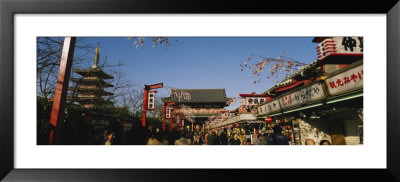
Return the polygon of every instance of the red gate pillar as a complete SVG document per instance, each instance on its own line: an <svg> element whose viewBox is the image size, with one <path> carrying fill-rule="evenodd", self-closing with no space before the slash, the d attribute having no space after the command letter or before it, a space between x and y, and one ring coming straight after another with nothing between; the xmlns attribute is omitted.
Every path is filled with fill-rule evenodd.
<svg viewBox="0 0 400 182"><path fill-rule="evenodd" d="M54 96L51 114L50 119L50 127L49 144L59 144L60 140L62 126L64 115L65 102L67 94L72 64L75 45L76 37L64 37L63 49L60 62L59 70Z"/></svg>
<svg viewBox="0 0 400 182"><path fill-rule="evenodd" d="M159 84L148 85L144 85L144 94L143 101L142 118L142 127L145 127L146 118L146 114L148 107L148 94L150 90L158 88L162 88L163 87L163 83L157 83Z"/></svg>
<svg viewBox="0 0 400 182"><path fill-rule="evenodd" d="M166 112L166 104L164 104L163 107L163 119L162 130L165 131L165 126Z"/></svg>
<svg viewBox="0 0 400 182"><path fill-rule="evenodd" d="M145 85L144 92L143 104L142 117L142 127L145 127L146 115L147 110L148 98L148 91L149 91L146 87Z"/></svg>
<svg viewBox="0 0 400 182"><path fill-rule="evenodd" d="M171 134L172 132L172 113L171 111L170 120L170 127L169 128Z"/></svg>
<svg viewBox="0 0 400 182"><path fill-rule="evenodd" d="M175 127L176 131L180 132L179 131L179 127L177 121L177 114L175 114Z"/></svg>

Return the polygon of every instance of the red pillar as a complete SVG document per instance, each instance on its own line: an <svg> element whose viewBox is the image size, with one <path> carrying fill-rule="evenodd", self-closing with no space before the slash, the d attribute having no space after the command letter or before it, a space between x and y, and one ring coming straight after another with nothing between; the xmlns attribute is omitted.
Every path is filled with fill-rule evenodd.
<svg viewBox="0 0 400 182"><path fill-rule="evenodd" d="M142 118L142 127L145 127L146 116L148 99L148 91L149 91L145 86L144 91L143 103Z"/></svg>
<svg viewBox="0 0 400 182"><path fill-rule="evenodd" d="M149 90L158 88L162 88L163 87L163 83L159 83L157 84L149 85L145 85L144 88L143 106L142 115L142 126L145 127L146 118L146 114L148 107L148 96Z"/></svg>
<svg viewBox="0 0 400 182"><path fill-rule="evenodd" d="M166 112L166 104L164 104L163 107L163 119L162 130L165 131L165 126Z"/></svg>
<svg viewBox="0 0 400 182"><path fill-rule="evenodd" d="M49 144L59 144L61 133L62 126L64 115L65 102L67 94L72 63L76 39L76 37L65 37L64 40L63 49L60 62L59 71L55 91L52 108L50 120L50 129Z"/></svg>
<svg viewBox="0 0 400 182"><path fill-rule="evenodd" d="M171 134L172 132L172 112L171 110L170 119L170 127L169 128Z"/></svg>

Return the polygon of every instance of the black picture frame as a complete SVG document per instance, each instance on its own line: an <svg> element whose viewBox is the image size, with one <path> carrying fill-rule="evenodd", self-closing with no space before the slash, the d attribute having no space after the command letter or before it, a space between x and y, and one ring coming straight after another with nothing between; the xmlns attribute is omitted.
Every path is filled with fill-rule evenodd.
<svg viewBox="0 0 400 182"><path fill-rule="evenodd" d="M256 180L307 181L348 181L355 180L359 181L365 179L375 181L400 181L400 153L399 149L400 143L399 104L400 99L397 95L399 88L398 80L400 76L399 68L400 40L399 31L400 3L396 0L381 1L337 0L333 2L316 0L301 1L285 0L274 1L224 0L217 1L209 0L196 0L192 1L176 0L163 1L163 0L134 1L122 0L118 1L108 0L100 0L96 1L90 0L28 0L22 1L0 0L0 132L0 179L7 181L135 181L222 181L226 181L243 177L245 181ZM14 56L14 15L26 13L130 13L238 13L242 14L255 13L377 13L387 14L387 161L387 169L229 169L98 169L62 169L58 170L52 169L14 169ZM385 118L383 118L375 124L385 122Z"/></svg>

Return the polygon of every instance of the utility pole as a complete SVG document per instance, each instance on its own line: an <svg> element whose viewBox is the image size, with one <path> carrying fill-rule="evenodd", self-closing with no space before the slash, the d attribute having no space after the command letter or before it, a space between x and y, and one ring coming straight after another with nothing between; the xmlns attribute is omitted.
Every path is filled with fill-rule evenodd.
<svg viewBox="0 0 400 182"><path fill-rule="evenodd" d="M65 37L64 40L62 53L60 63L56 86L54 96L51 114L50 121L50 127L49 144L59 144L60 140L62 127L64 116L64 112L65 104L68 88L72 64L75 45L76 37Z"/></svg>

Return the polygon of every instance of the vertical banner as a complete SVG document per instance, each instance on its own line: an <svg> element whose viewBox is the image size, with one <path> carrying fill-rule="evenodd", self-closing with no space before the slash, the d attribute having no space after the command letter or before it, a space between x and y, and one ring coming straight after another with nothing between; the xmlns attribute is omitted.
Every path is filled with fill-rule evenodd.
<svg viewBox="0 0 400 182"><path fill-rule="evenodd" d="M154 110L155 108L155 96L157 92L158 91L149 91L148 94L148 105L147 110Z"/></svg>

